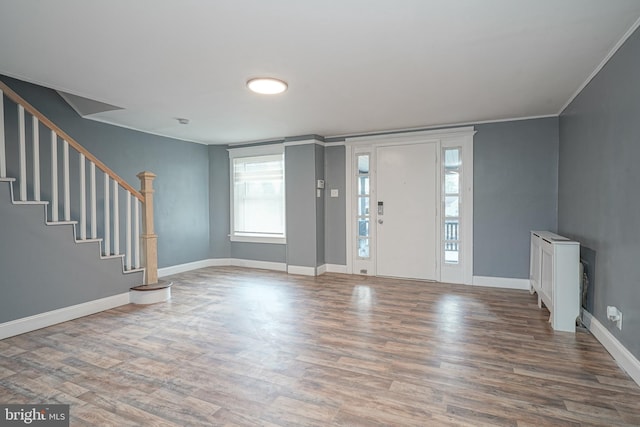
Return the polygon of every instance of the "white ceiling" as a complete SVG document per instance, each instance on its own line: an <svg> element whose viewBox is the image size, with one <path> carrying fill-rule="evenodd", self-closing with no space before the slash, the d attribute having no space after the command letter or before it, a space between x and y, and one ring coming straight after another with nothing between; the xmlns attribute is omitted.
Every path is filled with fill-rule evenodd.
<svg viewBox="0 0 640 427"><path fill-rule="evenodd" d="M93 114L86 117L159 134L210 144L264 140L311 134L329 136L515 118L557 115L630 30L637 27L640 14L640 0L169 0L111 0L107 1L65 0L0 0L0 73L122 108ZM288 81L289 91L271 98L250 93L245 86L247 78L270 75ZM177 117L190 118L190 125L178 125Z"/></svg>

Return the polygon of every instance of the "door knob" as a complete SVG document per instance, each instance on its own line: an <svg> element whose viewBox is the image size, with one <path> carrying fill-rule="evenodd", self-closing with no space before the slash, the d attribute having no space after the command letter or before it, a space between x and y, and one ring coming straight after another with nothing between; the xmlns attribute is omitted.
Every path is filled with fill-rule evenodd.
<svg viewBox="0 0 640 427"><path fill-rule="evenodd" d="M376 221L380 224L383 224L383 219L379 219Z"/></svg>

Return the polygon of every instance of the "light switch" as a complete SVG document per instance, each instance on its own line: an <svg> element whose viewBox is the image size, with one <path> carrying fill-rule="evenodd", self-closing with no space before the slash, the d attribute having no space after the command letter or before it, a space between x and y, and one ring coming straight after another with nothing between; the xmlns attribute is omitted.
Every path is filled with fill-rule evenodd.
<svg viewBox="0 0 640 427"><path fill-rule="evenodd" d="M321 190L319 189L317 189L317 198L320 198L321 196Z"/></svg>
<svg viewBox="0 0 640 427"><path fill-rule="evenodd" d="M337 189L331 189L330 193L330 197L335 198L339 197L339 190Z"/></svg>

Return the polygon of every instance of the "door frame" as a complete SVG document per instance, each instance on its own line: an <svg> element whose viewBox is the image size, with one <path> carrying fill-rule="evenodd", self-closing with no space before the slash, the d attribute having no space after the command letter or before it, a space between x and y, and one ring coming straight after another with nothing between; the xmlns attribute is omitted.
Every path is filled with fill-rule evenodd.
<svg viewBox="0 0 640 427"><path fill-rule="evenodd" d="M367 269L367 275L376 276L375 229L370 241L371 256L369 260L357 259L355 252L355 212L356 204L354 187L356 183L355 166L356 155L362 153L370 153L370 168L374 169L376 160L375 156L376 148L382 146L403 145L429 143L437 143L436 167L438 171L436 215L438 220L437 230L438 236L438 257L437 281L472 285L473 273L473 137L476 131L473 126L447 129L443 129L350 137L345 139L346 171L345 179L346 231L346 269L348 274L360 274L360 270ZM463 206L460 219L462 234L460 253L461 263L456 265L445 264L443 254L442 213L443 195L441 154L443 148L458 147L462 148L463 171L461 184L463 189ZM372 226L377 219L377 209L371 209ZM375 183L370 189L372 200L375 200ZM373 170L370 182L375 182L375 170Z"/></svg>

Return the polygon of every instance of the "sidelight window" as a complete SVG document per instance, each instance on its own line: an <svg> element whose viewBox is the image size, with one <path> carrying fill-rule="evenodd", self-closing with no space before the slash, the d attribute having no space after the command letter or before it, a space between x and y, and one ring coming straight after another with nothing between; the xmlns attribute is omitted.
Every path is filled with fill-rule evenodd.
<svg viewBox="0 0 640 427"><path fill-rule="evenodd" d="M371 199L370 188L370 154L358 154L357 158L357 215L356 219L357 239L357 250L358 258L365 259L370 258L370 246L371 242L370 227L371 216L370 215L370 203Z"/></svg>
<svg viewBox="0 0 640 427"><path fill-rule="evenodd" d="M461 170L462 166L461 147L443 148L443 209L444 213L443 218L443 242L444 260L445 264L458 264L460 261L460 250L461 198Z"/></svg>

